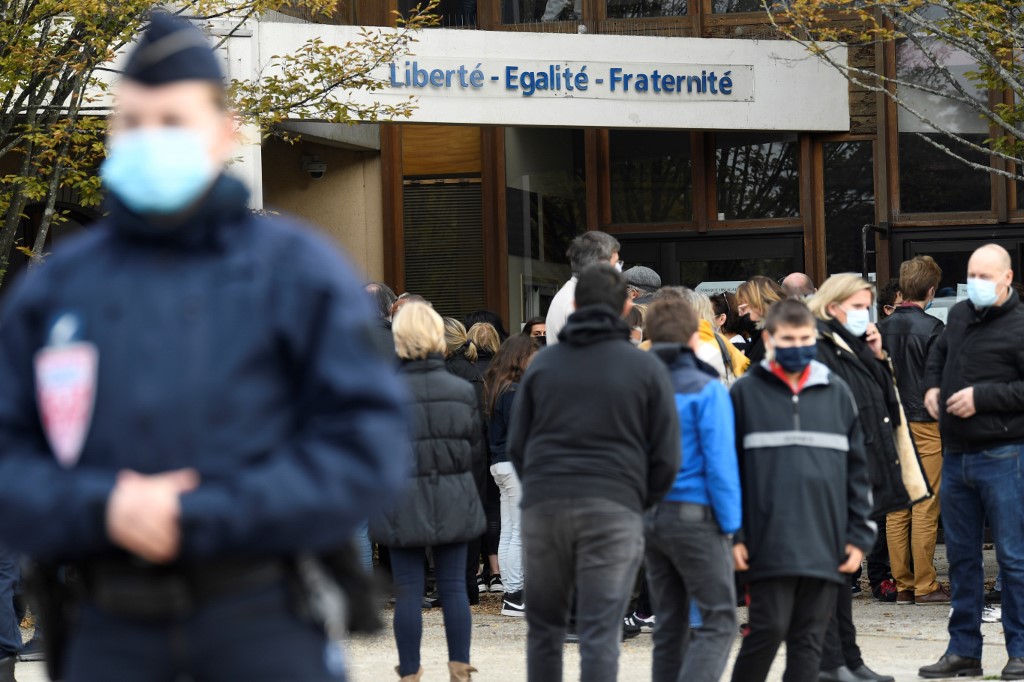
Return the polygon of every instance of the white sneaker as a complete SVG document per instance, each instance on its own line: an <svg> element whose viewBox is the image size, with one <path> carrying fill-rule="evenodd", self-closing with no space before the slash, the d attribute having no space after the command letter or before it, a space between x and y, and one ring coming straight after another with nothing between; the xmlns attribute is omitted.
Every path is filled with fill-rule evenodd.
<svg viewBox="0 0 1024 682"><path fill-rule="evenodd" d="M986 623L996 623L1001 622L1001 606L996 604L992 604L984 607L982 617L982 621Z"/></svg>

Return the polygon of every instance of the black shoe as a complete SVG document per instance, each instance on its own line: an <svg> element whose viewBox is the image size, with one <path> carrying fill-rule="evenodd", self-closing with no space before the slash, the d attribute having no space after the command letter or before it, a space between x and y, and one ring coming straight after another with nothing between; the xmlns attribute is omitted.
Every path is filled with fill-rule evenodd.
<svg viewBox="0 0 1024 682"><path fill-rule="evenodd" d="M623 641L630 639L639 635L642 631L642 626L630 615L623 618L623 635L622 637Z"/></svg>
<svg viewBox="0 0 1024 682"><path fill-rule="evenodd" d="M45 660L45 655L41 638L35 635L24 645L18 656L18 661L27 662L41 661Z"/></svg>
<svg viewBox="0 0 1024 682"><path fill-rule="evenodd" d="M525 617L525 602L523 598L523 590L513 593L504 593L501 615L515 617Z"/></svg>
<svg viewBox="0 0 1024 682"><path fill-rule="evenodd" d="M820 671L818 678L819 682L859 682L860 680L847 666L840 666L842 667Z"/></svg>
<svg viewBox="0 0 1024 682"><path fill-rule="evenodd" d="M993 589L985 593L985 604L1001 604L1001 590L997 590Z"/></svg>
<svg viewBox="0 0 1024 682"><path fill-rule="evenodd" d="M879 674L869 669L866 665L862 664L861 666L851 671L857 680L868 682L895 682L895 678L892 676Z"/></svg>
<svg viewBox="0 0 1024 682"><path fill-rule="evenodd" d="M0 682L16 682L14 675L16 656L12 655L0 659Z"/></svg>
<svg viewBox="0 0 1024 682"><path fill-rule="evenodd" d="M1024 658L1018 657L1011 657L1006 665L1003 669L1001 675L1001 679L1006 680L1024 680Z"/></svg>
<svg viewBox="0 0 1024 682"><path fill-rule="evenodd" d="M951 654L946 654L941 657L937 663L919 668L919 676L926 679L942 679L960 677L979 677L983 676L983 670L979 659L966 658Z"/></svg>
<svg viewBox="0 0 1024 682"><path fill-rule="evenodd" d="M469 589L467 592L468 601L469 605L479 605L480 601L480 593L473 589Z"/></svg>

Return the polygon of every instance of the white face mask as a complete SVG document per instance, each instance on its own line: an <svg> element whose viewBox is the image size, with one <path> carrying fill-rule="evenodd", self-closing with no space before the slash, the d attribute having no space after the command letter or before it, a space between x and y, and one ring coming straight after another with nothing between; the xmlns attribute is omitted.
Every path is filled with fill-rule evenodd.
<svg viewBox="0 0 1024 682"><path fill-rule="evenodd" d="M870 320L870 312L866 309L859 309L845 310L846 314L846 321L843 325L846 330L852 335L859 338L866 334Z"/></svg>

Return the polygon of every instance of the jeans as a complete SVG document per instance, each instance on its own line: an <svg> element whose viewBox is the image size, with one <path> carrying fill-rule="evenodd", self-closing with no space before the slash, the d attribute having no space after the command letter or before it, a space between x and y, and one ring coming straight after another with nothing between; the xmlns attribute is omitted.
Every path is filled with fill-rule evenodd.
<svg viewBox="0 0 1024 682"><path fill-rule="evenodd" d="M339 658L332 658L340 667L328 669L327 653L341 654L335 644L329 648L323 631L295 617L288 591L283 584L241 592L213 600L186 619L166 622L143 622L110 614L84 603L72 630L65 667L65 681L70 682L173 682L186 678L198 682L334 682L345 679Z"/></svg>
<svg viewBox="0 0 1024 682"><path fill-rule="evenodd" d="M613 682L617 676L624 615L642 558L644 544L642 514L621 504L601 498L572 498L568 499L549 499L524 509L522 513L525 571L530 577L526 592L528 633L527 642L527 677L530 682L561 682L563 678L562 650L574 587L577 598L576 618L580 641L581 679L591 682Z"/></svg>
<svg viewBox="0 0 1024 682"><path fill-rule="evenodd" d="M892 574L899 591L913 591L916 596L925 596L939 589L933 560L936 545L940 503L940 490L943 459L938 425L934 423L909 423L910 428L920 459L924 473L934 494L932 498L919 503L910 509L890 513L886 520L887 534Z"/></svg>
<svg viewBox="0 0 1024 682"><path fill-rule="evenodd" d="M396 597L394 620L394 633L399 654L399 676L414 675L420 669L420 647L422 635L422 599L425 588L425 548L395 548L390 549ZM466 543L435 546L433 550L435 571L443 613L449 661L470 663L471 619L464 579L466 556Z"/></svg>
<svg viewBox="0 0 1024 682"><path fill-rule="evenodd" d="M661 502L645 514L646 557L648 581L657 622L654 633L653 682L717 682L724 672L737 628L736 601L731 544L722 533L709 508L702 505L668 502ZM698 607L701 624L690 639L691 603Z"/></svg>
<svg viewBox="0 0 1024 682"><path fill-rule="evenodd" d="M831 581L802 577L782 577L755 581L748 586L750 607L749 614L749 631L744 639L734 667L732 682L763 682L767 676L780 644L785 641L787 645L787 658L783 682L817 682L823 638L830 614L836 601L836 590L847 588Z"/></svg>
<svg viewBox="0 0 1024 682"><path fill-rule="evenodd" d="M943 487L941 506L950 571L953 611L948 627L950 638L947 653L980 660L982 653L981 619L984 603L984 571L982 553L984 522L987 516L992 529L1002 583L1002 623L1007 653L1011 657L1024 657L1024 602L1024 510L1020 501L1024 498L1024 473L1020 445L1009 445L971 454L945 454L942 473Z"/></svg>
<svg viewBox="0 0 1024 682"><path fill-rule="evenodd" d="M0 548L0 659L16 654L22 649L22 641L20 629L20 621L15 606L15 593L19 580L19 558L17 554L5 548Z"/></svg>
<svg viewBox="0 0 1024 682"><path fill-rule="evenodd" d="M372 545L369 536L368 521L361 524L357 529L355 539L360 558L360 562L364 569L369 574L373 575L373 554Z"/></svg>
<svg viewBox="0 0 1024 682"><path fill-rule="evenodd" d="M521 534L521 515L520 504L522 489L519 479L511 463L501 462L491 466L490 471L500 492L501 533L497 554L505 593L516 593L523 589L522 543Z"/></svg>

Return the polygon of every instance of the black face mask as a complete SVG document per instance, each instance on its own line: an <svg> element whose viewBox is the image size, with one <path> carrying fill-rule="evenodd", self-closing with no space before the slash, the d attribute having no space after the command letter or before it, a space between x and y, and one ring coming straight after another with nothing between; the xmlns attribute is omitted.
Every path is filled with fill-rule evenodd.
<svg viewBox="0 0 1024 682"><path fill-rule="evenodd" d="M737 331L748 338L753 338L758 333L757 324L751 318L749 312L739 317L738 327Z"/></svg>

